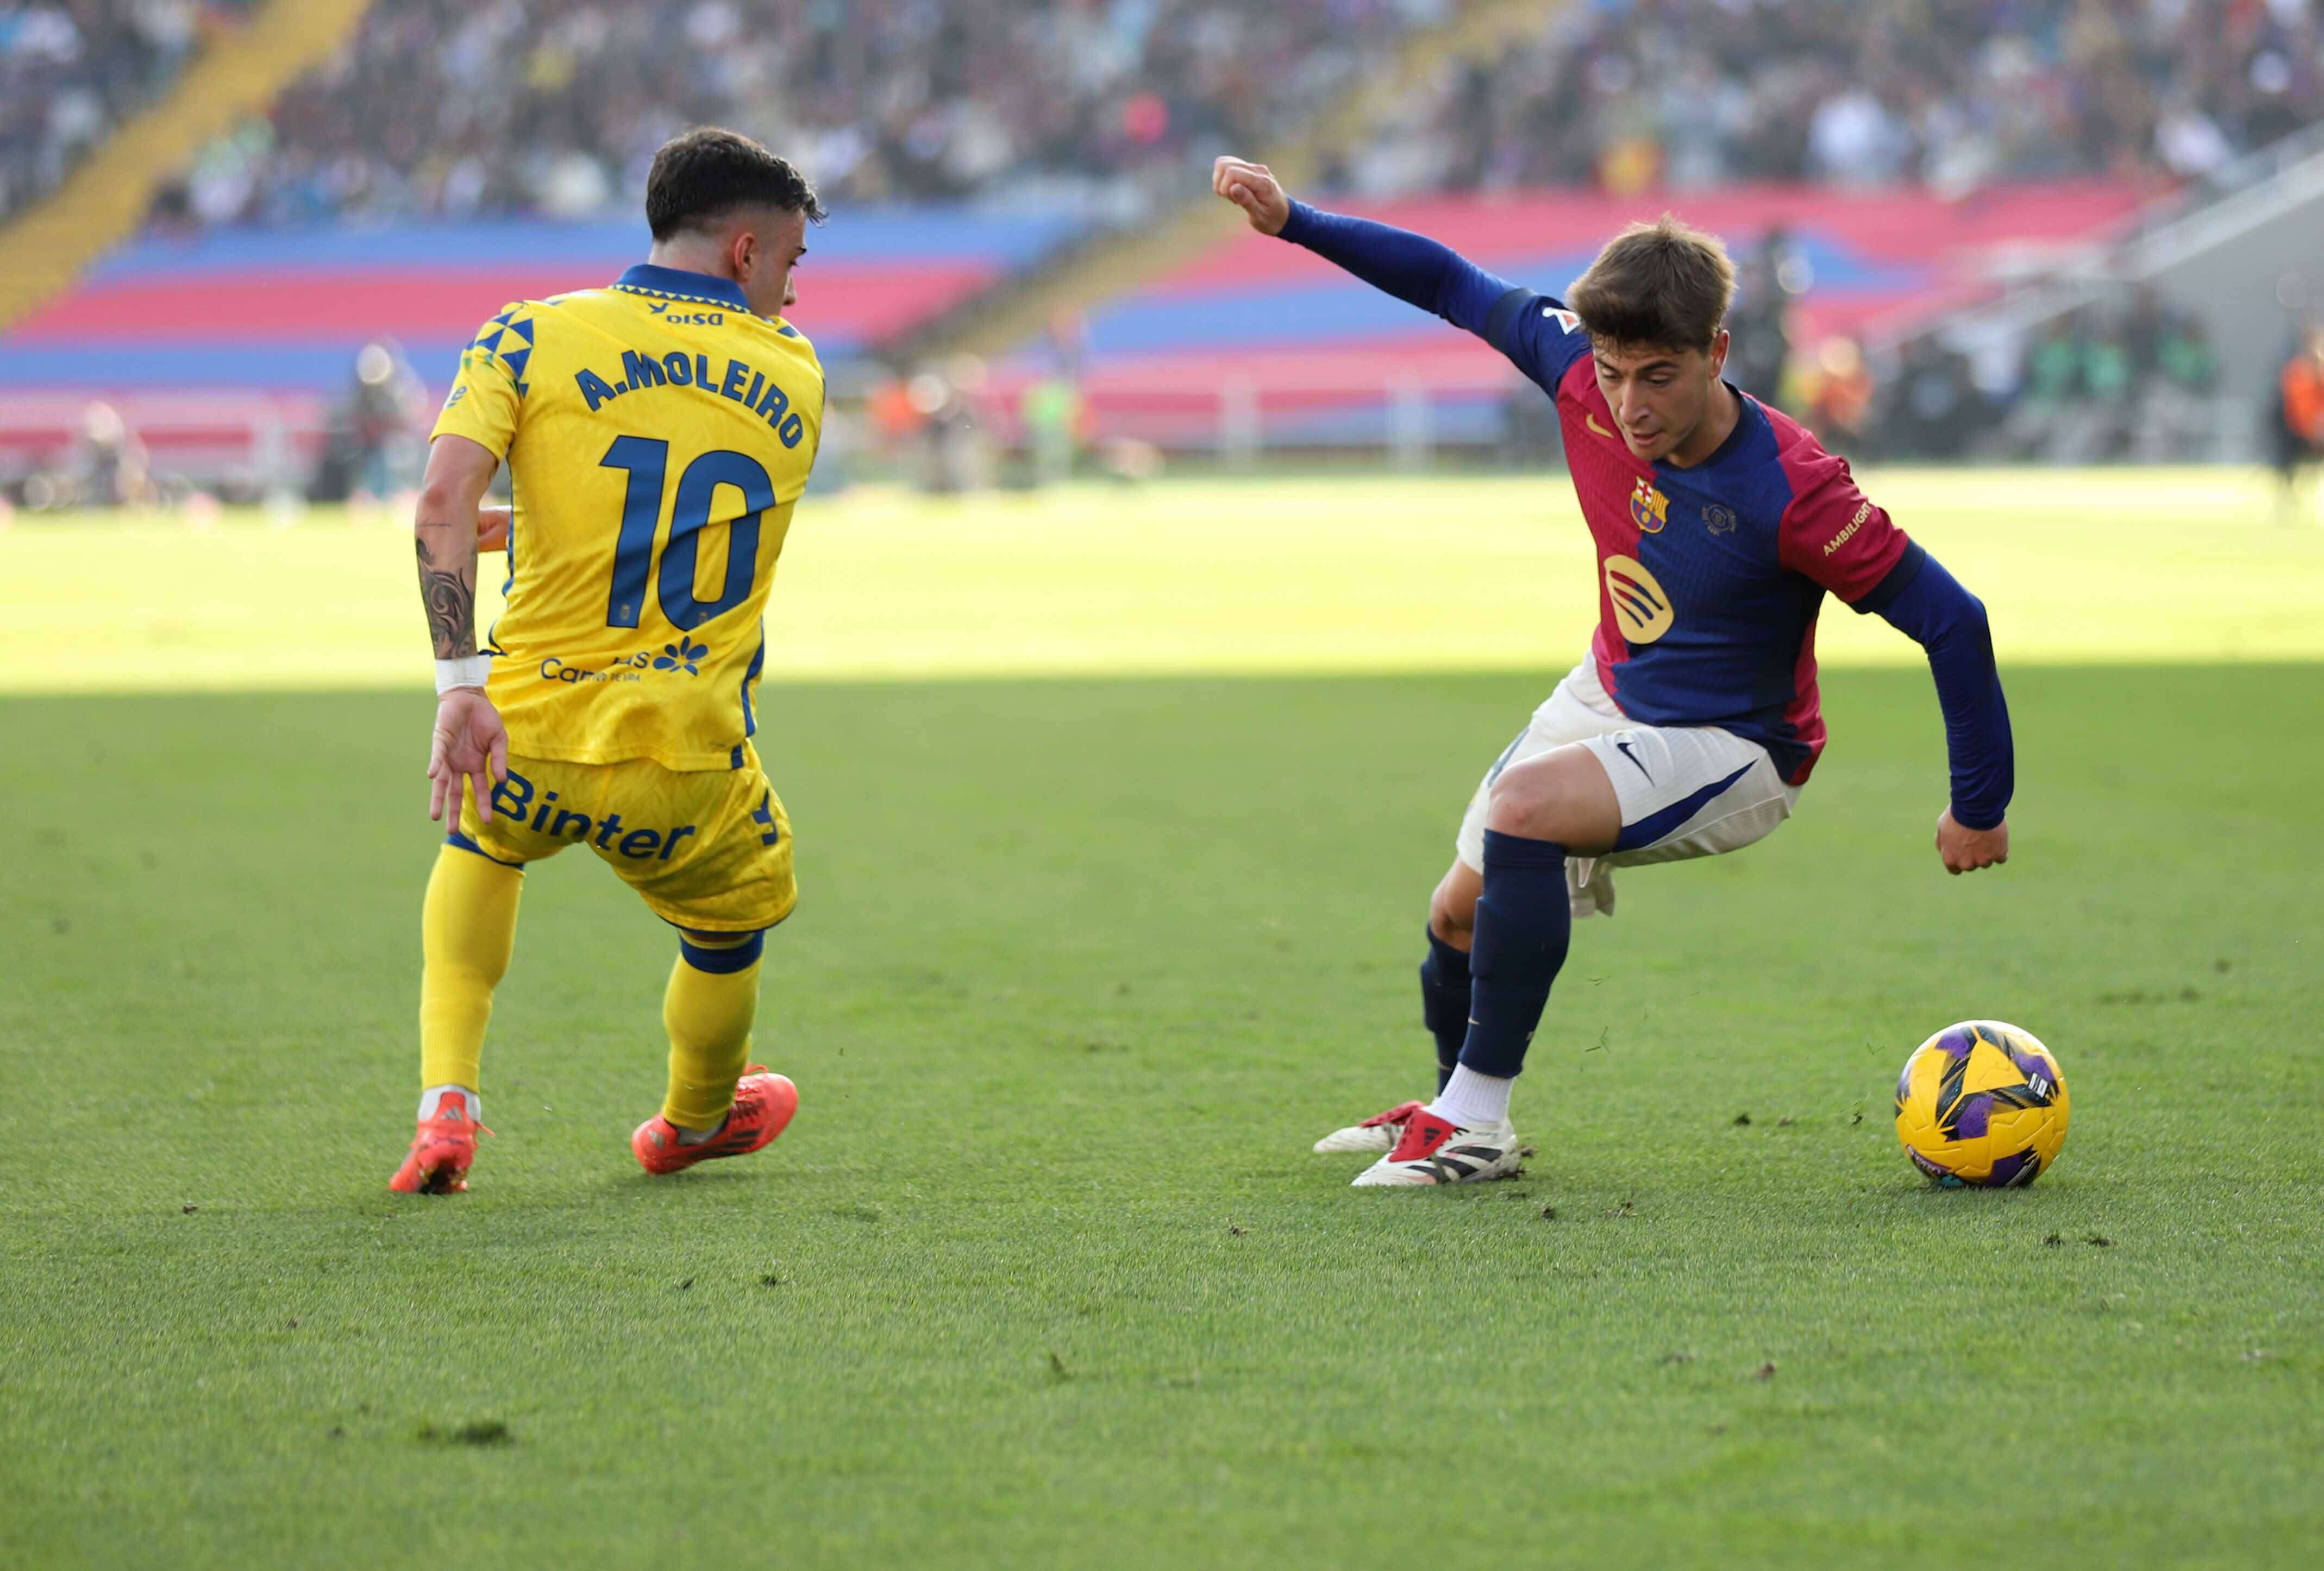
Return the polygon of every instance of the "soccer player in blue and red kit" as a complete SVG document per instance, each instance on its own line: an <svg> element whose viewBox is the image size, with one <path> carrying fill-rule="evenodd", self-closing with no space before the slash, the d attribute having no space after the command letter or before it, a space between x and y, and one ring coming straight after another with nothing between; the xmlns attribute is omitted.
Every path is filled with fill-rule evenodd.
<svg viewBox="0 0 2324 1571"><path fill-rule="evenodd" d="M1521 1148L1508 1116L1510 1091L1565 957L1574 918L1613 910L1611 868L1728 853L1757 841L1791 814L1824 743L1813 655L1814 622L1826 593L1889 622L1925 648L1944 715L1950 761L1950 804L1937 822L1936 848L1950 873L2005 862L2014 764L2009 721L1982 604L1856 488L1847 466L1799 425L1722 381L1734 271L1719 242L1671 219L1632 226L1608 244L1563 301L1506 283L1426 237L1292 202L1266 166L1225 157L1214 166L1214 188L1263 233L1305 246L1370 283L1484 338L1555 400L1572 479L1598 552L1601 618L1591 648L1483 777L1456 841L1456 858L1431 902L1423 1013L1438 1047L1436 1098L1405 1103L1319 1141L1316 1151L1379 1153L1358 1186L1482 1181L1515 1170Z"/></svg>

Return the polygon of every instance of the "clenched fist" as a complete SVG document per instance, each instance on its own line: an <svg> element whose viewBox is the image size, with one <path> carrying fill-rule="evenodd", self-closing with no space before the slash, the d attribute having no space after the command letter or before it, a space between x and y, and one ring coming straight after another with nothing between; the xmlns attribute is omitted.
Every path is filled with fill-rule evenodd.
<svg viewBox="0 0 2324 1571"><path fill-rule="evenodd" d="M1268 166L1231 156L1222 156L1214 161L1213 188L1216 194L1242 208L1253 228L1268 235L1278 235L1290 216L1290 200Z"/></svg>
<svg viewBox="0 0 2324 1571"><path fill-rule="evenodd" d="M2008 856L2008 830L2006 822L1985 830L1971 829L1958 823L1948 808L1938 820L1935 845L1949 873L1957 875L2006 862Z"/></svg>

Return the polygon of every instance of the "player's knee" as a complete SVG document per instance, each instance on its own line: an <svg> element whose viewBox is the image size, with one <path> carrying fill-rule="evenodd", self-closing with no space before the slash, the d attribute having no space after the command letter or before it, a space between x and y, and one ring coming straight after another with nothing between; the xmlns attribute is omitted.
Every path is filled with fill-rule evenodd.
<svg viewBox="0 0 2324 1571"><path fill-rule="evenodd" d="M1503 772L1489 794L1486 826L1498 833L1554 841L1581 855L1596 855L1613 846L1621 831L1620 807L1616 794L1594 756L1586 748L1565 748Z"/></svg>
<svg viewBox="0 0 2324 1571"><path fill-rule="evenodd" d="M1464 890L1454 887L1455 879L1449 877L1437 888L1431 900L1429 914L1429 931L1434 937L1456 949L1466 951L1472 942L1475 919L1476 896L1473 889Z"/></svg>
<svg viewBox="0 0 2324 1571"><path fill-rule="evenodd" d="M1498 833L1531 839L1559 840L1563 814L1560 811L1563 797L1554 776L1545 770L1516 769L1506 771L1490 787L1485 827Z"/></svg>

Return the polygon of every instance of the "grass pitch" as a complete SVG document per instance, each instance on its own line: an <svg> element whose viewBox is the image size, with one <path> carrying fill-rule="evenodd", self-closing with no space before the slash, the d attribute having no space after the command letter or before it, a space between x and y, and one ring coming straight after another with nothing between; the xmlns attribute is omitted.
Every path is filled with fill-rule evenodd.
<svg viewBox="0 0 2324 1571"><path fill-rule="evenodd" d="M2074 1565L2297 1566L2324 1540L2324 1161L2315 785L2324 767L2324 667L2011 668L2022 766L2010 867L1947 880L1927 843L1944 786L1939 717L1923 672L1841 670L1826 685L1835 741L1794 823L1743 856L1624 873L1620 919L1582 926L1517 1104L1541 1153L1521 1181L1433 1194L1350 1190L1356 1161L1307 1155L1315 1135L1426 1083L1415 979L1424 903L1473 778L1548 685L1534 675L769 686L765 752L798 822L804 905L770 942L761 1043L803 1087L800 1119L770 1153L650 1182L624 1144L658 1097L668 933L578 852L536 871L486 1059L489 1140L466 1198L392 1198L383 1188L410 1128L418 897L434 850L421 811L422 693L1 700L0 1024L0 1561L12 1565L1338 1565L1474 1557L1551 1566L1869 1566L1977 1552ZM2060 1052L2076 1116L2060 1165L2026 1192L1938 1193L1914 1178L1886 1126L1895 1070L1932 1028L1983 1013L2025 1024Z"/></svg>
<svg viewBox="0 0 2324 1571"><path fill-rule="evenodd" d="M1594 559L1571 489L1557 473L1455 478L1360 474L1327 479L1172 482L1135 489L1078 485L1043 494L926 498L868 487L801 502L768 618L768 669L792 680L1018 675L1563 670L1587 641L1598 608ZM2013 662L2324 658L2324 528L2279 524L2272 477L2256 469L1875 471L1867 490L1995 609L1997 647ZM322 510L294 528L272 529L246 512L204 529L158 518L124 528L32 520L0 533L0 693L424 685L425 648L404 522L349 526L343 512ZM1826 662L1919 665L1920 653L1882 622L1832 608L1818 632ZM503 568L487 557L481 617L490 620ZM724 562L706 551L698 568L714 595Z"/></svg>

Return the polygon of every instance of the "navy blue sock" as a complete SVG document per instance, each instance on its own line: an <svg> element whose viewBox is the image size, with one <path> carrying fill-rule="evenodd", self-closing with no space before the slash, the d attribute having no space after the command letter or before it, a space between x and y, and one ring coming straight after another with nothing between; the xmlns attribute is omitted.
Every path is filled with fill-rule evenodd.
<svg viewBox="0 0 2324 1571"><path fill-rule="evenodd" d="M1566 850L1558 843L1486 831L1482 891L1477 909L1470 967L1472 978L1469 1027L1458 1061L1477 1073L1505 1079L1517 1076L1570 943L1572 915L1565 876Z"/></svg>
<svg viewBox="0 0 2324 1571"><path fill-rule="evenodd" d="M1428 932L1429 952L1419 969L1423 995L1424 1020L1436 1043L1437 1089L1441 1093L1458 1061L1468 1028L1471 996L1470 955L1438 938L1431 928Z"/></svg>

